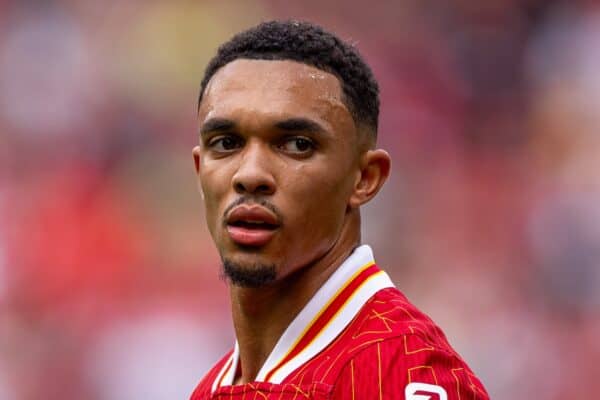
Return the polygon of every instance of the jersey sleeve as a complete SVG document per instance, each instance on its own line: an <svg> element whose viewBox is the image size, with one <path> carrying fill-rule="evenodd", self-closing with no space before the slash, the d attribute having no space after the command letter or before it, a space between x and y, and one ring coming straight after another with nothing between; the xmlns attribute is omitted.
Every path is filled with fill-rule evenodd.
<svg viewBox="0 0 600 400"><path fill-rule="evenodd" d="M433 346L415 335L405 335L389 339L370 344L349 360L340 372L334 388L333 399L394 399L417 400L483 400L490 399L483 386L460 357L451 351Z"/></svg>

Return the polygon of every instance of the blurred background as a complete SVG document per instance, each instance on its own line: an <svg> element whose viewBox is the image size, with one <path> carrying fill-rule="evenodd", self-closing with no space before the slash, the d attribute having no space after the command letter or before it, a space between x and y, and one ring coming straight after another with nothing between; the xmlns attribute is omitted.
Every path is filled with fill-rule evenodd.
<svg viewBox="0 0 600 400"><path fill-rule="evenodd" d="M400 289L444 328L450 341L482 379L493 399L540 399L589 398L600 391L600 9L596 1L490 0L404 0L379 2L312 0L293 3L273 0L231 1L184 1L0 0L0 400L78 399L105 400L187 399L204 372L234 343L226 287L219 277L219 261L204 225L201 200L197 191L190 148L197 142L196 98L204 67L220 43L239 30L271 18L296 18L316 21L356 45L373 68L381 87L380 143L395 159L392 177L380 196L364 210L364 241L373 245L379 265L387 269Z"/></svg>

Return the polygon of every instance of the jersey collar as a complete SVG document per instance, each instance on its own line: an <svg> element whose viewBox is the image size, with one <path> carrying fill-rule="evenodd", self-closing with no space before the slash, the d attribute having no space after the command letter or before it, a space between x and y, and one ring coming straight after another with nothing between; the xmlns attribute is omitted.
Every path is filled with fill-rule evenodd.
<svg viewBox="0 0 600 400"><path fill-rule="evenodd" d="M353 252L321 287L291 323L280 338L259 372L255 381L281 383L289 374L323 350L340 334L358 313L364 304L377 292L385 288L394 286L387 274L376 266L371 248L367 245L362 245ZM237 341L233 352L217 376L212 387L213 393L218 387L232 385L239 362L239 347Z"/></svg>

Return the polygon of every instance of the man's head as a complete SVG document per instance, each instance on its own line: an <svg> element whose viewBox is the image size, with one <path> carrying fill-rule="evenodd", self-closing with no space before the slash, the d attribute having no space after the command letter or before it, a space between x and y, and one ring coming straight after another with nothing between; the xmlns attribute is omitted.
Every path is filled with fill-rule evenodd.
<svg viewBox="0 0 600 400"><path fill-rule="evenodd" d="M354 49L334 36L311 24L291 21L264 23L238 35L222 46L208 66L203 80L199 101L200 144L193 152L201 188L205 199L207 224L223 260L225 273L235 285L258 286L283 279L332 254L347 252L360 241L359 206L373 198L389 174L390 160L386 152L373 149L377 127L378 101L377 86L369 69Z"/></svg>

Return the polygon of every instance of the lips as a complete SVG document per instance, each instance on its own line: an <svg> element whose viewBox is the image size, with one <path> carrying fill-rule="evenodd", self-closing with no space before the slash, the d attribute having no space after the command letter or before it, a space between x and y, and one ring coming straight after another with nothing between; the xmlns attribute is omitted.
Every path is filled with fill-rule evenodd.
<svg viewBox="0 0 600 400"><path fill-rule="evenodd" d="M231 239L236 243L240 245L258 247L267 244L275 234L280 225L279 219L272 211L264 207L257 205L240 205L232 210L228 215L226 219L226 229Z"/></svg>

